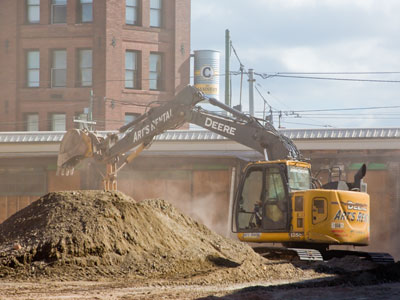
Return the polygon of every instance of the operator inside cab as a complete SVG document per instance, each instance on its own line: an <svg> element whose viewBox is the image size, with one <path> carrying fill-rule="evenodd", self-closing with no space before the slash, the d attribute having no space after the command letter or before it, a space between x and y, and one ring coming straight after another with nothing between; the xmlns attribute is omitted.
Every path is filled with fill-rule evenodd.
<svg viewBox="0 0 400 300"><path fill-rule="evenodd" d="M284 226L285 220L284 216L286 211L287 204L285 190L281 175L278 168L268 168L267 170L265 187L266 185L266 191L264 207L264 215L265 215L263 227L266 229L277 229Z"/></svg>
<svg viewBox="0 0 400 300"><path fill-rule="evenodd" d="M288 203L281 172L279 167L268 167L256 168L249 171L243 187L239 204L238 222L239 228L247 229L254 228L258 228L262 231L285 229L287 218L287 207Z"/></svg>

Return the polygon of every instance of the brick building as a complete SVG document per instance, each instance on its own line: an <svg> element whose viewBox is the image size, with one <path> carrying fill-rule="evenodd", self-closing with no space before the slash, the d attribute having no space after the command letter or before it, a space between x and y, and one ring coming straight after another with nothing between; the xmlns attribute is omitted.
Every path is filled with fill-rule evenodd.
<svg viewBox="0 0 400 300"><path fill-rule="evenodd" d="M74 126L73 119L77 117L86 119L90 106L93 110L93 120L97 121L96 129L115 129L145 110L145 106L152 101L167 100L173 97L176 92L189 83L190 61L190 0L1 0L0 8L0 131L55 131L68 129Z"/></svg>

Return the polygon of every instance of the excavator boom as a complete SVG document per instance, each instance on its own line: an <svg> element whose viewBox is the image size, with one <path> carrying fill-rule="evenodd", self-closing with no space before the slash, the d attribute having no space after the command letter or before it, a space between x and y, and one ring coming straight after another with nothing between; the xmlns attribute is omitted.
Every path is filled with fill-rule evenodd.
<svg viewBox="0 0 400 300"><path fill-rule="evenodd" d="M126 153L140 145L149 146L154 137L167 130L178 128L186 122L192 123L231 139L259 152L267 158L272 160L281 159L290 159L301 160L301 155L292 141L281 134L271 125L267 123L263 125L255 118L229 107L215 99L205 97L200 91L193 87L187 85L173 100L156 107L151 108L137 119L119 129L119 133L113 133L104 138L98 134L83 130L72 129L67 132L61 142L57 165L58 169L58 174L69 175L73 173L73 168L83 159L93 157L97 160L107 163L113 163ZM208 101L213 105L222 109L227 113L219 114L205 110L197 105L200 101Z"/></svg>

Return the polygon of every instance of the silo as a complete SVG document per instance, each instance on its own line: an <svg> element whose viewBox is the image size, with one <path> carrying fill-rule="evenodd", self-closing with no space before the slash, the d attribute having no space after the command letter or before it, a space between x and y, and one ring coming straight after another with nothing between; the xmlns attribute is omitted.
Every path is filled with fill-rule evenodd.
<svg viewBox="0 0 400 300"><path fill-rule="evenodd" d="M198 50L194 52L194 86L203 92L207 97L219 99L219 93L220 57L220 52L213 50Z"/></svg>

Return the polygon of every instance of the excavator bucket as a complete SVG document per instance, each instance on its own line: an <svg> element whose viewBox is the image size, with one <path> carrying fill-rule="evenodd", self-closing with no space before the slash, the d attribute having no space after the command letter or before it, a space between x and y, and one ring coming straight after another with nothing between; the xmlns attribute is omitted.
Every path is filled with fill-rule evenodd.
<svg viewBox="0 0 400 300"><path fill-rule="evenodd" d="M72 130L67 131L62 140L60 146L57 162L57 175L66 176L73 175L74 169L75 167L82 159L90 157L93 155L93 149L92 140L89 135L90 133L86 130L70 129Z"/></svg>

